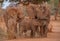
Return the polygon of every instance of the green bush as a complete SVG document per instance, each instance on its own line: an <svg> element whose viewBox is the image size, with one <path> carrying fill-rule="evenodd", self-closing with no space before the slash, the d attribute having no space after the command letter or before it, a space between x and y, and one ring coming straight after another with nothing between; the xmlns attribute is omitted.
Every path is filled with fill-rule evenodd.
<svg viewBox="0 0 60 41"><path fill-rule="evenodd" d="M39 3L43 2L41 1L45 1L49 2L51 0L38 0Z"/></svg>

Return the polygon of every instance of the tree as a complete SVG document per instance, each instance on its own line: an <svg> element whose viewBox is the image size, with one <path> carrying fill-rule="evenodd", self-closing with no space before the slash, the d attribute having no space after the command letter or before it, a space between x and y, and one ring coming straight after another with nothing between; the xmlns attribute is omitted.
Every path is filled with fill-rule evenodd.
<svg viewBox="0 0 60 41"><path fill-rule="evenodd" d="M49 0L38 0L39 3L43 2L42 1L46 2L47 1L47 2L51 0Z"/></svg>
<svg viewBox="0 0 60 41"><path fill-rule="evenodd" d="M30 0L32 3L42 3L42 1L46 2L47 1L47 2L51 0Z"/></svg>

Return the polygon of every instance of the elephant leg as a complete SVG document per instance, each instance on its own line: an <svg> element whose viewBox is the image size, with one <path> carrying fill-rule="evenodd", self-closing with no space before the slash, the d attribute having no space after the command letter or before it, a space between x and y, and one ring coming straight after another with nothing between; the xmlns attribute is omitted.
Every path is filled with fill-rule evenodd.
<svg viewBox="0 0 60 41"><path fill-rule="evenodd" d="M31 31L31 36L32 38L35 37L35 26L32 26Z"/></svg>
<svg viewBox="0 0 60 41"><path fill-rule="evenodd" d="M31 31L31 36L32 38L35 37L35 33L32 29Z"/></svg>
<svg viewBox="0 0 60 41"><path fill-rule="evenodd" d="M40 26L37 26L36 29L35 33L36 32L37 33L37 37L40 37Z"/></svg>
<svg viewBox="0 0 60 41"><path fill-rule="evenodd" d="M23 37L23 34L24 28L21 26L19 30L19 33L20 37Z"/></svg>
<svg viewBox="0 0 60 41"><path fill-rule="evenodd" d="M43 34L43 26L41 26L40 29L40 35L42 38Z"/></svg>
<svg viewBox="0 0 60 41"><path fill-rule="evenodd" d="M44 29L43 27L44 32L43 30L44 37L47 37L47 34L48 30L47 25L44 25Z"/></svg>
<svg viewBox="0 0 60 41"><path fill-rule="evenodd" d="M45 19L44 23L45 23L43 26L43 37L47 37L48 27L48 23Z"/></svg>
<svg viewBox="0 0 60 41"><path fill-rule="evenodd" d="M33 30L31 28L31 37L33 37Z"/></svg>

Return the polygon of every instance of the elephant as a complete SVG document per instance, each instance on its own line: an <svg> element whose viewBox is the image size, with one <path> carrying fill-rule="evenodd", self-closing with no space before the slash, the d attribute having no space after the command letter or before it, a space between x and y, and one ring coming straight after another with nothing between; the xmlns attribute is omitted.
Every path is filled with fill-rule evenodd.
<svg viewBox="0 0 60 41"><path fill-rule="evenodd" d="M30 3L27 5L26 5L22 3L23 4L19 4L18 7L18 11L20 12L19 15L21 14L21 16L19 16L19 20L20 28L19 26L20 30L20 35L21 33L20 37L21 35L22 37L22 33L27 30L32 30L33 31L31 34L33 38L33 33L35 33L36 30L35 27L39 28L37 27L41 25L39 25L40 23L36 20L36 16L35 12L33 8L34 8ZM29 17L27 19L24 17ZM25 20L26 20L26 21L25 22ZM32 25L32 23L33 23L33 24ZM36 24L36 25L35 26L35 24ZM22 27L21 28L21 26L22 26ZM33 28L34 28L34 29L33 30ZM22 31L22 29L23 29L23 30ZM26 29L26 30L25 31L25 29Z"/></svg>
<svg viewBox="0 0 60 41"><path fill-rule="evenodd" d="M17 30L17 8L15 7L8 7L5 11L5 16L4 14L5 19L4 17L7 28L7 31L8 39L15 39L16 38Z"/></svg>

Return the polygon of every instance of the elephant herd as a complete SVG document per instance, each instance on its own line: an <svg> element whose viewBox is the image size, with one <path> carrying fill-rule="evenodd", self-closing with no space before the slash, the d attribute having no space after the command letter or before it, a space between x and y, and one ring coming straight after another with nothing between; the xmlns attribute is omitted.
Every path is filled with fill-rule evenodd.
<svg viewBox="0 0 60 41"><path fill-rule="evenodd" d="M48 25L50 21L50 11L48 6L41 4L34 4L32 3L26 4L21 3L15 6L11 6L7 7L8 8L4 10L4 14L3 15L4 19L7 29L7 33L8 39L13 39L18 37L22 38L20 37L32 37L30 38L39 37L47 37Z"/></svg>

